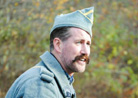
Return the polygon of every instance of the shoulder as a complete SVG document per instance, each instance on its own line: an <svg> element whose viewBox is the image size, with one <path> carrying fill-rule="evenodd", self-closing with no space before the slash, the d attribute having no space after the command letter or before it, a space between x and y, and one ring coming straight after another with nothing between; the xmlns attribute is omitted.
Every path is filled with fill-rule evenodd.
<svg viewBox="0 0 138 98"><path fill-rule="evenodd" d="M51 72L45 67L40 64L42 63L38 63L37 65L29 69L25 72L17 79L16 80L14 84L16 84L16 86L21 86L19 87L24 86L28 84L30 85L32 82L32 84L39 83L45 83L47 85L51 83L52 83L52 82L54 79L54 74Z"/></svg>
<svg viewBox="0 0 138 98"><path fill-rule="evenodd" d="M45 98L43 97L49 98L53 98L57 96L56 87L55 89L55 84L53 82L53 77L48 74L47 75L42 73L38 76L40 77L35 76L37 77L32 77L26 81L23 85L21 89L24 93L23 97L24 96L26 98L34 98L32 97L41 98Z"/></svg>
<svg viewBox="0 0 138 98"><path fill-rule="evenodd" d="M39 78L41 80L49 83L53 81L54 77L54 74L47 69L46 67L42 66L37 66L37 65L33 67L28 70L24 73L23 77L27 77L30 81L30 79Z"/></svg>
<svg viewBox="0 0 138 98"><path fill-rule="evenodd" d="M39 73L42 79L44 79L43 76L48 75L46 76L53 77L54 77L54 73L49 70L44 66L35 66L31 68L34 69L39 69Z"/></svg>
<svg viewBox="0 0 138 98"><path fill-rule="evenodd" d="M35 66L27 71L31 74L28 75L32 74L33 75L29 78L27 80L24 84L22 88L24 92L24 97L28 96L27 97L27 98L34 97L34 96L38 98L47 97L55 97L57 94L54 81L54 74L45 68L46 67L40 66Z"/></svg>
<svg viewBox="0 0 138 98"><path fill-rule="evenodd" d="M55 96L56 94L55 82L53 81L54 79L54 74L47 69L45 68L47 67L41 66L43 64L37 64L37 65L31 68L25 72L20 76L18 77L11 87L7 93L7 97L5 98L8 98L10 95L11 97L12 98L12 96L14 96L13 98L17 97L22 96L31 96L29 97L24 97L26 98L30 98L30 97L32 98L33 95L37 96L40 95L43 97L43 96L47 96L44 94L47 92L49 92L49 94ZM37 97L37 98L41 98L42 97Z"/></svg>

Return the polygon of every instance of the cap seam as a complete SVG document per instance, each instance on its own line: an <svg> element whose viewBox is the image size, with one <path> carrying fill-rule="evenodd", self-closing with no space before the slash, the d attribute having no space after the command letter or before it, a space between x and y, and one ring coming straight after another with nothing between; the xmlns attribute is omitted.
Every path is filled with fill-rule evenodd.
<svg viewBox="0 0 138 98"><path fill-rule="evenodd" d="M79 10L78 11L83 15L93 24L93 22L83 13Z"/></svg>

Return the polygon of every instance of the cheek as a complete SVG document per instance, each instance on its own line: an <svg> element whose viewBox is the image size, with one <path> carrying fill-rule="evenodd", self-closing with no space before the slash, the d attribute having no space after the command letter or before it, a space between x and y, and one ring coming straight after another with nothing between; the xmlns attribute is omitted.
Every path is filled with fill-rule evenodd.
<svg viewBox="0 0 138 98"><path fill-rule="evenodd" d="M64 43L63 47L64 53L68 55L70 57L75 57L79 55L80 55L81 48L82 47L78 46L72 42L68 43Z"/></svg>
<svg viewBox="0 0 138 98"><path fill-rule="evenodd" d="M73 54L74 54L74 55L79 53L81 49L79 46L73 45L69 47L68 48L69 52Z"/></svg>
<svg viewBox="0 0 138 98"><path fill-rule="evenodd" d="M64 47L63 51L63 55L67 57L68 61L70 58L70 60L74 60L75 57L81 54L79 54L79 49L77 47L71 46L66 46L68 47Z"/></svg>
<svg viewBox="0 0 138 98"><path fill-rule="evenodd" d="M88 55L90 55L90 47L88 50Z"/></svg>

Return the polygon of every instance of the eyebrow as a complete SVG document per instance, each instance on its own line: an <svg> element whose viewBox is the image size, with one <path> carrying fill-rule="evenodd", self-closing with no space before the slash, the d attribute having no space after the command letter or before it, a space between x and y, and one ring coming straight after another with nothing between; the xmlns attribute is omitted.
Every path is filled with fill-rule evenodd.
<svg viewBox="0 0 138 98"><path fill-rule="evenodd" d="M85 40L86 39L75 39L75 41L81 41L81 40L85 41ZM91 43L91 39L90 41L88 40L85 42L87 42Z"/></svg>

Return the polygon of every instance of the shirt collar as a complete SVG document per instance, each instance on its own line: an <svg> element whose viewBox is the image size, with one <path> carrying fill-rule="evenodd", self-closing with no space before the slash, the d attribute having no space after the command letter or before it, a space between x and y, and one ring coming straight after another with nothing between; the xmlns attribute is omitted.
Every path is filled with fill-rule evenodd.
<svg viewBox="0 0 138 98"><path fill-rule="evenodd" d="M65 71L64 71L67 77L70 82L71 85L74 81L74 79L73 75L71 76Z"/></svg>

